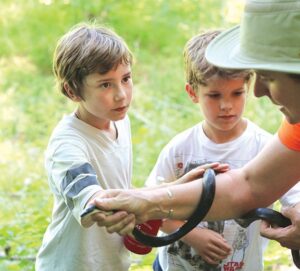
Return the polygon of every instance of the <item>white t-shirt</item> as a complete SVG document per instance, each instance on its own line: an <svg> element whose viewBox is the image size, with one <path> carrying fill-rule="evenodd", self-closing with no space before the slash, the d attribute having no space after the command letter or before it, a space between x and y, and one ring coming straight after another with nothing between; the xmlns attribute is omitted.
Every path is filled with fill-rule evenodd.
<svg viewBox="0 0 300 271"><path fill-rule="evenodd" d="M127 189L131 187L132 167L132 152L130 123L128 117L115 123L119 138L112 140L102 131L78 119L72 114L63 118L52 133L46 153L45 167L47 171L49 184L54 197L54 203L51 222L44 236L42 245L37 256L36 271L97 271L101 270L110 271L118 270L123 271L128 270L130 264L129 251L124 247L122 238L117 234L108 234L104 228L94 225L89 228L83 228L80 223L80 215L91 196L100 190L112 188L122 188Z"/></svg>
<svg viewBox="0 0 300 271"><path fill-rule="evenodd" d="M196 125L175 136L163 149L146 183L147 187L157 184L157 180L165 179L167 181L172 181L178 178L191 169L199 165L217 161L228 164L233 169L241 167L256 156L270 139L272 135L263 130L253 123L247 120L247 128L239 137L229 142L221 144L217 144L211 141L203 132L202 123ZM253 271L258 271L263 270L263 251L266 246L267 241L260 236L259 225L259 221L254 222L247 228L243 228L233 220L210 222L201 222L198 227L211 229L222 234L227 241L232 247L232 254L217 267L209 265L196 253L194 249L180 240L168 246L159 248L158 253L159 261L161 266L164 271L181 271L186 270L190 271L199 270L207 271L214 270L230 271L234 270ZM285 197L283 202L292 204L297 202L297 193L299 196L299 186L297 191Z"/></svg>

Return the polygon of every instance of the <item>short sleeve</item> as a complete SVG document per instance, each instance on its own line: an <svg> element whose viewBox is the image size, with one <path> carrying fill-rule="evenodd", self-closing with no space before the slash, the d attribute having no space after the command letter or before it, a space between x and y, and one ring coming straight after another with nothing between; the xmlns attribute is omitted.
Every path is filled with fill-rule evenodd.
<svg viewBox="0 0 300 271"><path fill-rule="evenodd" d="M297 151L300 151L300 124L291 124L284 120L281 125L278 131L278 135L281 141L284 145L290 149Z"/></svg>

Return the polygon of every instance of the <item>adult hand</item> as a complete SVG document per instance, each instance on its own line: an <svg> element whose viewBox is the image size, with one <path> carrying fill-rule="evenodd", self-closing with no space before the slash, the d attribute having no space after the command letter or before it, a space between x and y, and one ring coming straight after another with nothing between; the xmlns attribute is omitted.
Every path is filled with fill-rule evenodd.
<svg viewBox="0 0 300 271"><path fill-rule="evenodd" d="M271 226L268 222L264 221L262 221L261 226L261 235L269 239L275 240L279 242L281 246L286 247L292 249L300 249L300 203L299 203L293 207L290 207L282 210L283 215L287 217L291 220L292 224L289 226L284 228L278 227L271 227Z"/></svg>
<svg viewBox="0 0 300 271"><path fill-rule="evenodd" d="M219 263L222 260L226 259L230 255L231 251L231 247L223 237L222 235L218 233L208 229L199 228L195 228L192 232L189 233L188 239L185 241L196 250L199 255L203 258L203 260L210 264L215 265Z"/></svg>
<svg viewBox="0 0 300 271"><path fill-rule="evenodd" d="M94 198L92 204L96 205L99 209L107 211L116 210L112 215L104 215L101 213L96 213L92 216L93 220L100 226L105 226L110 233L116 232L122 235L130 234L136 224L144 222L151 219L148 217L149 205L148 206L149 201L146 196L144 191L141 189L130 189L128 190L114 189L112 190L106 190L101 192L101 197ZM117 211L122 210L124 211Z"/></svg>
<svg viewBox="0 0 300 271"><path fill-rule="evenodd" d="M122 230L130 232L133 228L135 224L135 218L134 214L129 214L125 211L121 210L115 211L112 209L108 211L104 210L104 208L98 208L104 212L97 212L93 214L85 216L81 220L81 225L87 228L91 226L96 223L100 226L105 226L110 234L111 233L115 232L114 227L120 228L120 233L122 236ZM108 199L112 197L121 190L116 190L110 189L112 190L101 190L95 194L93 196L88 202L86 206L96 205L95 203L103 198L107 198Z"/></svg>

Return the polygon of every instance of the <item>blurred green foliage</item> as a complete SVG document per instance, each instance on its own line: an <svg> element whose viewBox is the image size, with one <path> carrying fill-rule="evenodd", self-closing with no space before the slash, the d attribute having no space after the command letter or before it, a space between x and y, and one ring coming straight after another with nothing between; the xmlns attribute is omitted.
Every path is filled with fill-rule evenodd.
<svg viewBox="0 0 300 271"><path fill-rule="evenodd" d="M162 147L177 133L201 121L202 117L198 108L191 104L184 90L185 81L183 71L182 50L187 40L200 31L211 28L226 28L238 22L241 9L241 1L208 0L204 1L188 0L177 1L167 0L90 0L20 0L16 1L2 0L0 4L0 112L1 116L0 129L0 187L0 270L34 270L34 265L30 258L35 256L46 227L50 220L52 205L52 197L48 187L43 165L44 152L50 133L62 115L72 111L75 107L61 95L55 87L52 71L52 55L57 41L62 34L75 24L84 21L94 21L112 28L124 38L135 55L135 64L133 68L135 88L134 99L130 113L134 153L134 174L133 183L137 186L142 186ZM269 131L275 132L280 122L281 116L266 98L257 100L250 95L245 115ZM155 252L145 257L133 256L132 270L149 270ZM284 265L290 261L289 256L282 258L281 250L277 248L280 259L268 258L268 270L272 270L273 262L279 262ZM5 248L9 252L9 256L3 258ZM21 259L12 261L9 257L18 257Z"/></svg>

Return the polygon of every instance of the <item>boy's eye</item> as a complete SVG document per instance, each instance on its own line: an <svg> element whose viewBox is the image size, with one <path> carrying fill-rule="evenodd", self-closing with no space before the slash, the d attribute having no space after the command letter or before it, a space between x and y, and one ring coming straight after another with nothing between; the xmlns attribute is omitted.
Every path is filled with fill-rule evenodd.
<svg viewBox="0 0 300 271"><path fill-rule="evenodd" d="M212 93L207 95L211 98L219 98L220 96L220 94L216 93Z"/></svg>
<svg viewBox="0 0 300 271"><path fill-rule="evenodd" d="M106 82L104 84L103 82L100 86L100 87L105 89L110 87L110 83Z"/></svg>
<svg viewBox="0 0 300 271"><path fill-rule="evenodd" d="M127 76L123 78L123 80L125 83L130 81L131 80L131 76Z"/></svg>
<svg viewBox="0 0 300 271"><path fill-rule="evenodd" d="M244 94L246 92L244 91L239 91L234 93L236 97L237 96L240 96Z"/></svg>

